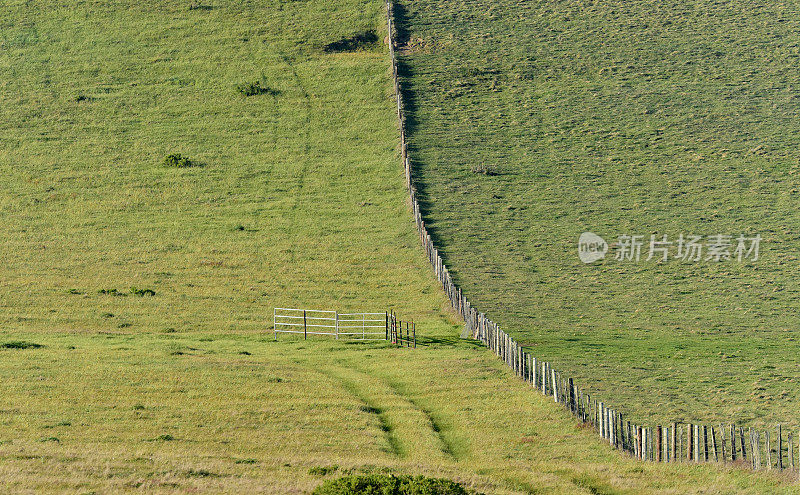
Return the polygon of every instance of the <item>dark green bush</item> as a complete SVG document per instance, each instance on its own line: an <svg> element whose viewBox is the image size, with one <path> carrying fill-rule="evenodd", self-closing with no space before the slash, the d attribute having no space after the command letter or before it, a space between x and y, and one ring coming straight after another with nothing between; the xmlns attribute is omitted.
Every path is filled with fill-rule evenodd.
<svg viewBox="0 0 800 495"><path fill-rule="evenodd" d="M245 96L251 96L267 94L274 95L278 94L278 91L269 87L262 81L257 81L253 82L240 84L236 86L236 90L240 93Z"/></svg>
<svg viewBox="0 0 800 495"><path fill-rule="evenodd" d="M175 167L182 168L191 167L196 164L188 158L179 153L172 153L174 154L167 155L164 160L164 165L171 167Z"/></svg>
<svg viewBox="0 0 800 495"><path fill-rule="evenodd" d="M468 493L462 486L450 480L429 478L421 476L414 477L406 475L397 476L372 474L360 476L349 476L325 482L313 491L311 495L467 495Z"/></svg>
<svg viewBox="0 0 800 495"><path fill-rule="evenodd" d="M348 52L367 49L375 45L378 41L378 37L375 31L370 30L356 34L354 36L342 39L328 44L323 47L324 51L329 53L338 52Z"/></svg>
<svg viewBox="0 0 800 495"><path fill-rule="evenodd" d="M13 341L0 344L0 348L11 349L32 349L39 348L43 347L43 345L30 342L22 341Z"/></svg>
<svg viewBox="0 0 800 495"><path fill-rule="evenodd" d="M156 294L157 293L153 290L148 288L143 288L131 287L131 293L134 295L142 297L147 296L155 296Z"/></svg>
<svg viewBox="0 0 800 495"><path fill-rule="evenodd" d="M105 295L120 296L124 298L125 294L120 292L115 288L111 288L113 289L102 289L98 290L98 294Z"/></svg>

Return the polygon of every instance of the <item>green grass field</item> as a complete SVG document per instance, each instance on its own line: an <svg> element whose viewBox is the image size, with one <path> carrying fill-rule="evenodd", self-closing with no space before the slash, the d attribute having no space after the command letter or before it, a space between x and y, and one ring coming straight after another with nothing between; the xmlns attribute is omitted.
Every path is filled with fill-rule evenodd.
<svg viewBox="0 0 800 495"><path fill-rule="evenodd" d="M798 424L798 328L794 310L800 301L796 268L800 246L798 203L800 159L800 78L796 69L799 26L797 4L755 4L744 2L531 2L474 0L434 2L400 2L411 149L426 222L456 280L472 303L520 340L535 354L576 379L599 397L648 424L666 421L740 422L753 425ZM646 261L651 233L676 241L679 235L762 235L760 260L742 262ZM612 243L621 235L644 235L641 262L614 261L614 250L604 261L585 266L578 258L577 240L582 231L592 231ZM476 173L483 166L497 175Z"/></svg>
<svg viewBox="0 0 800 495"><path fill-rule="evenodd" d="M0 393L3 399L0 421L0 487L4 493L193 493L306 493L324 480L348 473L391 472L446 477L486 494L553 493L795 493L795 475L780 476L705 465L638 463L609 449L591 429L581 427L565 412L521 383L493 356L471 342L400 349L386 345L280 339L245 334L71 333L47 332L14 335L47 346L39 349L0 350Z"/></svg>
<svg viewBox="0 0 800 495"><path fill-rule="evenodd" d="M392 472L448 477L482 493L792 493L797 484L779 475L730 467L639 464L613 451L556 405L529 389L478 343L457 339L460 329L430 271L415 234L398 156L398 138L381 1L335 1L209 2L191 10L187 1L68 4L43 0L5 3L0 26L0 219L0 493L306 493L325 480L345 473ZM401 317L417 320L423 346L416 350L327 340L274 339L269 330L272 307L289 305L357 311L394 308ZM379 40L356 52L327 53L324 46L374 29ZM200 166L173 169L161 163L170 153L183 153ZM272 91L244 98L235 88L257 81ZM42 347L12 345L22 340Z"/></svg>

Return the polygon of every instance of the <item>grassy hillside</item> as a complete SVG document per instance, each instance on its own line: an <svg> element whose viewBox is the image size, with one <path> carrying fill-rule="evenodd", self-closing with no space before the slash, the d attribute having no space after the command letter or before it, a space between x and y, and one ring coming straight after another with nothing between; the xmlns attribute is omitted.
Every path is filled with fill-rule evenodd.
<svg viewBox="0 0 800 495"><path fill-rule="evenodd" d="M800 246L798 203L800 150L800 78L796 70L799 26L797 4L754 4L746 2L604 2L430 1L400 2L412 146L417 182L430 228L455 277L475 306L524 341L536 356L550 361L620 409L651 421L696 420L757 424L796 423L800 392L794 381L798 368L798 331L794 310L800 301L796 268ZM680 235L762 235L761 258L756 261L647 261L650 234L676 241ZM621 234L644 237L641 262L616 261L614 249L604 261L587 266L578 259L577 240L583 231L595 232L612 244Z"/></svg>
<svg viewBox="0 0 800 495"><path fill-rule="evenodd" d="M3 230L0 234L1 328L41 331L91 331L123 328L127 331L264 331L271 306L302 303L312 307L383 311L392 304L403 316L440 321L441 298L435 291L409 223L396 155L396 127L386 80L385 48L378 42L357 53L324 53L324 45L380 27L382 4L372 1L347 1L318 6L310 2L226 2L190 11L190 1L136 2L68 7L60 2L16 2L4 7L1 35L0 177ZM166 167L161 162L170 153L183 153L201 165L189 168ZM278 93L243 97L236 85L258 81ZM131 287L153 289L155 297L117 297L97 293L110 288L128 295Z"/></svg>
<svg viewBox="0 0 800 495"><path fill-rule="evenodd" d="M325 52L325 46L375 29L378 40L384 36L382 2L341 0L336 2L211 2L189 10L189 2L66 3L39 1L5 3L0 34L0 182L1 239L0 264L0 493L302 493L338 474L387 471L451 477L485 493L789 492L793 487L780 478L706 466L656 466L632 462L612 451L562 411L511 376L495 358L472 342L461 341L417 242L403 186L387 52L379 40L355 52ZM381 310L388 306L417 321L424 347L414 350L330 341L273 340L267 332L272 306L290 304L353 310ZM174 169L161 163L169 153L184 153L200 166ZM271 91L244 98L235 87L257 81Z"/></svg>

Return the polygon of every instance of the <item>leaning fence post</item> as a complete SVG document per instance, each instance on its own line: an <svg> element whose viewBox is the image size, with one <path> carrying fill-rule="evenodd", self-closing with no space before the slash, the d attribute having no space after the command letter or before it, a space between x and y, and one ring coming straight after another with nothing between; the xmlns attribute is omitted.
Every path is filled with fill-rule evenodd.
<svg viewBox="0 0 800 495"><path fill-rule="evenodd" d="M712 451L714 459L715 462L719 462L719 458L717 448L717 443L716 439L715 430L713 426L710 427L711 441Z"/></svg>
<svg viewBox="0 0 800 495"><path fill-rule="evenodd" d="M740 441L742 458L743 460L747 460L747 453L745 443L745 438L744 429L741 427L739 427Z"/></svg>

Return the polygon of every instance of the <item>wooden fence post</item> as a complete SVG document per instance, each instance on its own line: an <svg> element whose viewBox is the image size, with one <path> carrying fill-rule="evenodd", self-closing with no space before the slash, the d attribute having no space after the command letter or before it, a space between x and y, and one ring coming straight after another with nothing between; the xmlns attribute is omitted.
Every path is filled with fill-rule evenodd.
<svg viewBox="0 0 800 495"><path fill-rule="evenodd" d="M304 339L307 339L307 329L306 314L306 310L303 310L303 316L304 334Z"/></svg>
<svg viewBox="0 0 800 495"><path fill-rule="evenodd" d="M661 424L656 426L655 441L656 445L655 446L655 452L656 462L662 462L662 437L663 433Z"/></svg>
<svg viewBox="0 0 800 495"><path fill-rule="evenodd" d="M710 429L711 439L712 451L714 459L715 462L719 462L719 459L717 449L717 443L716 439L715 430L713 426L711 426Z"/></svg>
<svg viewBox="0 0 800 495"><path fill-rule="evenodd" d="M779 470L783 470L783 458L782 454L783 450L782 441L782 429L780 424L778 424L777 429L777 437L776 441L777 453L777 467Z"/></svg>
<svg viewBox="0 0 800 495"><path fill-rule="evenodd" d="M671 443L672 454L671 457L673 462L678 461L679 453L677 453L677 435L678 431L677 423L673 422L671 426L671 432L672 436Z"/></svg>
<svg viewBox="0 0 800 495"><path fill-rule="evenodd" d="M746 449L744 429L741 427L739 427L739 431L741 450L741 456L743 460L747 460L747 453Z"/></svg>

